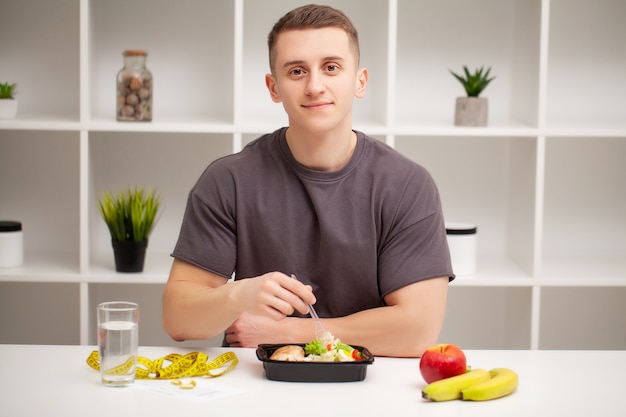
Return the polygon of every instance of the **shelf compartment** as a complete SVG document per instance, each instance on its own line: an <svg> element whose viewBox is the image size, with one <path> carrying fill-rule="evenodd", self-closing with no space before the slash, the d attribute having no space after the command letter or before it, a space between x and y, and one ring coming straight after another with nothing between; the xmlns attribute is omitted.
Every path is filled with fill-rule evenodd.
<svg viewBox="0 0 626 417"><path fill-rule="evenodd" d="M96 307L99 303L115 300L119 300L138 303L140 307L140 313L141 319L140 323L139 342L140 346L161 346L174 345L174 341L166 335L161 322L162 311L161 303L163 284L157 285L150 285L132 284L89 284L89 304L91 307L89 313L91 317L95 317ZM95 319L90 321L89 325L89 343L95 344L97 335L95 323Z"/></svg>
<svg viewBox="0 0 626 417"><path fill-rule="evenodd" d="M484 66L492 67L491 74L497 77L480 96L489 99L489 125L502 127L521 125L528 127L537 126L539 83L538 79L540 35L541 0L527 1L514 0L500 1L488 0L472 1L472 7L459 7L458 1L398 0L397 54L397 75L395 93L396 125L401 126L453 126L456 97L466 95L462 86L448 71L462 72L464 64L473 69ZM472 48L466 46L470 37Z"/></svg>
<svg viewBox="0 0 626 417"><path fill-rule="evenodd" d="M18 112L16 120L29 119L59 119L65 121L79 121L79 87L80 49L79 0L71 0L60 2L49 2L34 0L7 0L2 3L2 23L0 27L0 55L2 59L0 63L1 82L17 83Z"/></svg>
<svg viewBox="0 0 626 417"><path fill-rule="evenodd" d="M175 2L155 2L147 0L129 2L124 0L99 1L91 0L89 4L89 26L90 46L89 67L91 119L115 121L116 95L115 82L117 73L123 66L122 52L127 49L145 49L148 53L146 65L154 76L154 121L174 121L181 122L200 119L212 123L233 123L234 53L234 14L233 1L219 0L199 3L193 0L182 0Z"/></svg>
<svg viewBox="0 0 626 417"><path fill-rule="evenodd" d="M626 3L622 1L604 0L593 1L575 0L550 0L550 26L549 35L546 122L548 128L608 129L626 129L626 114L624 104L626 93L626 80L623 69L626 65L626 50L623 46L623 41L626 37L626 27L623 20L626 15Z"/></svg>
<svg viewBox="0 0 626 417"><path fill-rule="evenodd" d="M626 332L624 326L624 317L626 317L626 287L610 288L557 288L541 288L540 349L574 349L595 350L626 349Z"/></svg>
<svg viewBox="0 0 626 417"><path fill-rule="evenodd" d="M98 211L97 202L103 191L108 190L115 192L124 190L129 187L142 186L155 189L162 194L162 208L161 213L150 237L146 257L149 266L152 258L171 253L177 240L187 199L188 193L206 167L214 160L232 152L232 135L216 134L211 135L188 133L184 134L133 132L89 132L89 192L88 196L89 218L90 259L91 267L108 267L112 256L111 240L109 232ZM168 267L163 273L170 271Z"/></svg>
<svg viewBox="0 0 626 417"><path fill-rule="evenodd" d="M244 2L243 47L243 66L241 83L244 96L241 100L241 108L242 122L246 125L254 126L263 131L272 131L279 127L287 125L287 117L282 105L273 102L265 85L265 75L270 72L268 56L267 37L274 24L286 13L294 8L308 3L305 1L278 0L270 2L262 2L248 1ZM355 100L353 111L354 124L383 125L386 120L387 68L388 10L387 1L339 0L334 2L332 6L346 12L358 31L361 51L361 67L367 67L370 74L370 80L365 98Z"/></svg>
<svg viewBox="0 0 626 417"><path fill-rule="evenodd" d="M4 220L16 220L22 223L24 238L24 260L26 269L40 267L42 258L38 253L55 254L63 261L54 261L50 264L51 272L60 271L68 272L73 266L78 273L79 233L79 134L75 132L56 131L0 130L0 213Z"/></svg>
<svg viewBox="0 0 626 417"><path fill-rule="evenodd" d="M89 313L93 319L89 321L89 333L88 340L90 344L96 344L96 325L95 315L97 305L102 302L117 300L136 302L140 306L139 346L171 346L176 348L193 347L221 346L223 334L212 339L177 342L171 339L163 328L161 319L162 315L162 306L161 301L164 284L147 285L130 283L126 284L89 284L89 303L91 307Z"/></svg>
<svg viewBox="0 0 626 417"><path fill-rule="evenodd" d="M530 275L533 270L534 215L535 193L535 175L537 142L535 138L508 138L488 137L482 138L436 137L395 137L396 149L428 170L433 177L439 189L446 221L472 223L477 224L478 257L494 257L511 260Z"/></svg>
<svg viewBox="0 0 626 417"><path fill-rule="evenodd" d="M59 283L38 283L0 282L0 335L0 343L23 344L70 345L79 344L79 284Z"/></svg>
<svg viewBox="0 0 626 417"><path fill-rule="evenodd" d="M545 192L542 255L542 277L569 279L573 277L622 278L626 280L626 237L623 232L626 228L626 195L623 191L626 174L623 157L626 153L626 138L547 138L546 143Z"/></svg>
<svg viewBox="0 0 626 417"><path fill-rule="evenodd" d="M444 324L439 339L439 343L452 343L461 346L465 349L530 349L530 332L532 293L532 288L525 287L519 288L513 287L471 288L465 287L451 286L448 295L447 309Z"/></svg>

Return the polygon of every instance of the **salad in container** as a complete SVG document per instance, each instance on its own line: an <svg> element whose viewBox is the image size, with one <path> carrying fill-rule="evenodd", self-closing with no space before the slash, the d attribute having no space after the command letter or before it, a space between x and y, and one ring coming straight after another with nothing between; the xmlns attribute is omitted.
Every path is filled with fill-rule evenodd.
<svg viewBox="0 0 626 417"><path fill-rule="evenodd" d="M367 365L374 363L374 356L364 347L347 345L326 331L323 335L306 344L263 344L259 345L256 352L258 359L262 361L267 379L280 381L301 382L351 382L365 380Z"/></svg>

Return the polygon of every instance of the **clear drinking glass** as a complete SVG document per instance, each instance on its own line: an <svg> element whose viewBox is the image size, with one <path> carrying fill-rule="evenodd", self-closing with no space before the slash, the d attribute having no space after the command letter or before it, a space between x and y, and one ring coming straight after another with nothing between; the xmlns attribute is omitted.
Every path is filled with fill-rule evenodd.
<svg viewBox="0 0 626 417"><path fill-rule="evenodd" d="M117 302L107 302L99 304L97 308L98 336L98 346L99 350L101 379L103 384L107 386L128 386L134 383L136 370L138 346L139 307L137 303L116 301Z"/></svg>

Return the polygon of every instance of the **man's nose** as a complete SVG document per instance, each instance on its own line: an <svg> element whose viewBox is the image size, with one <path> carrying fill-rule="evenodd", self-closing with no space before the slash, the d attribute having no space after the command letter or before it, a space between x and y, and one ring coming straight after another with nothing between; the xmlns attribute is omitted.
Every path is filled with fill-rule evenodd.
<svg viewBox="0 0 626 417"><path fill-rule="evenodd" d="M313 95L319 94L325 90L325 85L322 78L321 74L315 72L311 72L307 80L306 89L306 94Z"/></svg>

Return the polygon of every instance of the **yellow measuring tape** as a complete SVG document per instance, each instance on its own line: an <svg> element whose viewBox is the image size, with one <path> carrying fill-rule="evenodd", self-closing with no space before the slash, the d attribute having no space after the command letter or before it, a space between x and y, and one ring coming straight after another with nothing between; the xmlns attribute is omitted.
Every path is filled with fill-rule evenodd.
<svg viewBox="0 0 626 417"><path fill-rule="evenodd" d="M212 377L218 377L227 373L236 367L238 363L238 359L234 352L229 351L220 355L212 361L208 362L209 358L207 354L200 352L193 352L183 355L173 353L157 359L154 361L144 357L137 357L136 379L176 379L180 378L205 376ZM87 359L87 364L92 368L96 370L100 370L99 351L93 350ZM124 374L133 366L133 360L129 359L127 362L107 372L111 374Z"/></svg>

